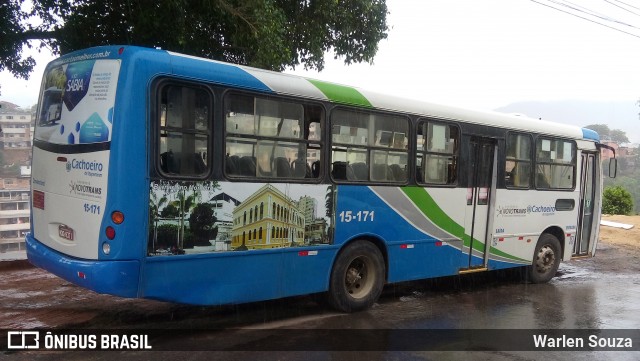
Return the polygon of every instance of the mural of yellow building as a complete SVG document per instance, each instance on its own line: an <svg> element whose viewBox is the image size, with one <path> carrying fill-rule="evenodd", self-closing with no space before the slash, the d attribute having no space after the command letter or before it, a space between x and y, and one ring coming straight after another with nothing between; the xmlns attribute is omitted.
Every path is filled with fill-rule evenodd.
<svg viewBox="0 0 640 361"><path fill-rule="evenodd" d="M262 249L288 247L300 245L304 243L305 215L299 208L298 203L270 184L266 184L236 207L233 212L233 221L231 249L237 250Z"/></svg>

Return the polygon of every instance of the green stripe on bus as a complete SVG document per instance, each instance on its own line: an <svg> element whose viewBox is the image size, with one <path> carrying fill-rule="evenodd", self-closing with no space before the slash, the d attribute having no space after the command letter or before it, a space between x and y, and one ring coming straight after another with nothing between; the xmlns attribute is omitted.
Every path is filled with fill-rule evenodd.
<svg viewBox="0 0 640 361"><path fill-rule="evenodd" d="M464 227L460 225L452 219L440 208L432 197L421 187L401 187L402 190L409 198L421 211L425 215L439 227L456 237L462 239L467 238L464 244L468 244L468 235L466 238L464 232Z"/></svg>
<svg viewBox="0 0 640 361"><path fill-rule="evenodd" d="M369 101L357 90L351 87L336 84L310 79L306 79L315 86L330 100L338 103L368 107L373 107Z"/></svg>
<svg viewBox="0 0 640 361"><path fill-rule="evenodd" d="M462 240L465 247L469 247L471 244L469 235L465 234L464 227L460 225L448 216L437 204L434 199L430 196L426 190L420 187L402 187L401 189L420 210L426 216L439 227ZM490 253L494 255L517 261L526 263L530 261L506 253L493 247L490 247ZM480 243L476 240L473 244L476 251L485 252L481 248Z"/></svg>

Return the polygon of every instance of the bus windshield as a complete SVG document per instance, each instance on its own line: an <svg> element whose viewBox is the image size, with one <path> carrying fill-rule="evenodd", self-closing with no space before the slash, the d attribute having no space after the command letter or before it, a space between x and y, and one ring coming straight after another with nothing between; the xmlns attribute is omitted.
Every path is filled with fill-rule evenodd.
<svg viewBox="0 0 640 361"><path fill-rule="evenodd" d="M119 73L120 60L86 60L58 65L48 69L43 80L40 108L36 122L37 126L34 139L50 143L70 145L75 144L101 143L110 141L113 110L115 100L116 80Z"/></svg>

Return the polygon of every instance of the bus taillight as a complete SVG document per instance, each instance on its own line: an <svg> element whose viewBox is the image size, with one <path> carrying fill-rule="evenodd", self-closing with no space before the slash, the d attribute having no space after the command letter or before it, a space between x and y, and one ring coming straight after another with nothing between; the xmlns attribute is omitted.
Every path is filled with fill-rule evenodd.
<svg viewBox="0 0 640 361"><path fill-rule="evenodd" d="M32 205L34 208L38 208L44 210L45 208L45 193L41 191L35 190L33 190Z"/></svg>
<svg viewBox="0 0 640 361"><path fill-rule="evenodd" d="M116 224L122 224L124 221L124 215L122 212L118 211L114 211L111 216L112 221Z"/></svg>
<svg viewBox="0 0 640 361"><path fill-rule="evenodd" d="M114 227L108 226L105 231L105 233L107 237L109 240L113 240L115 238L116 234Z"/></svg>

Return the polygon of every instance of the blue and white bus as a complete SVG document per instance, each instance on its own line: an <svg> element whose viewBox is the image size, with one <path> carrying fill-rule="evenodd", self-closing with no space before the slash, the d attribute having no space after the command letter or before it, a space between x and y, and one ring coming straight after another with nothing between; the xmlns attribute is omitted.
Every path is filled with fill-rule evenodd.
<svg viewBox="0 0 640 361"><path fill-rule="evenodd" d="M76 284L101 293L202 305L240 303L324 292L333 306L347 312L365 309L374 303L387 283L520 267L527 268L532 282L546 282L554 276L560 261L595 254L600 214L602 179L598 134L578 127L496 113L472 111L374 93L352 87L198 58L156 49L125 46L92 48L68 54L50 63L44 74L35 131L32 174L32 231L26 238L29 262Z"/></svg>

